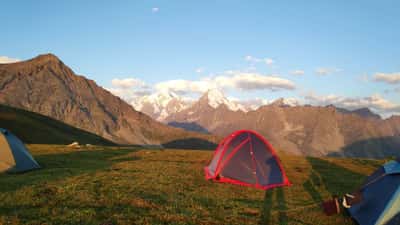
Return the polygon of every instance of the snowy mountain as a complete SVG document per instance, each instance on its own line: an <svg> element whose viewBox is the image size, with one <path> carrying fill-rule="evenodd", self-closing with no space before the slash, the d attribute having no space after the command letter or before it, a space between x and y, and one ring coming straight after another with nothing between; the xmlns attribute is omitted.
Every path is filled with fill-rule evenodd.
<svg viewBox="0 0 400 225"><path fill-rule="evenodd" d="M271 102L270 105L285 107L290 107L299 106L300 104L298 100L294 98L281 98L277 99Z"/></svg>
<svg viewBox="0 0 400 225"><path fill-rule="evenodd" d="M147 95L131 101L131 105L137 110L142 112L148 115L157 120L162 121L167 117L172 114L179 112L191 105L191 99L186 99L182 97L171 91L166 90L162 90L149 95Z"/></svg>
<svg viewBox="0 0 400 225"><path fill-rule="evenodd" d="M203 108L210 108L210 110L215 110L221 106L226 107L227 110L234 112L247 112L256 110L260 107L269 104L282 107L293 106L299 105L298 101L293 98L281 98L274 101L270 101L265 99L257 98L249 100L241 100L230 97L226 97L219 89L211 89L204 93L196 102L192 99L183 97L169 90L161 90L149 95L143 96L135 99L130 102L135 109L144 113L159 121L166 122L168 118L173 117L173 115L179 112L187 111L188 116L199 110L203 111ZM194 110L185 110L192 108Z"/></svg>
<svg viewBox="0 0 400 225"><path fill-rule="evenodd" d="M219 107L221 105L225 105L228 109L232 111L236 111L240 110L245 112L248 109L238 102L230 100L227 98L225 96L220 90L215 89L211 89L205 93L199 100L199 102L202 102L207 104L213 108L215 109Z"/></svg>

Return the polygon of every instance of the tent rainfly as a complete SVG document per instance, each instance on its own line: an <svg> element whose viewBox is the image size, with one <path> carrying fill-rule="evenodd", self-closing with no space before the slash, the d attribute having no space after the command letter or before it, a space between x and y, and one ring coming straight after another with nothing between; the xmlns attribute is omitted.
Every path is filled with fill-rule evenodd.
<svg viewBox="0 0 400 225"><path fill-rule="evenodd" d="M214 153L214 156L209 166L205 167L205 175L206 179L211 179L218 182L222 182L254 187L260 189L266 190L271 188L290 185L290 183L273 148L262 136L251 130L240 130L231 134L221 141Z"/></svg>
<svg viewBox="0 0 400 225"><path fill-rule="evenodd" d="M367 178L357 192L360 196L357 202L348 207L348 211L351 216L358 224L367 225L396 225L400 224L400 158L395 161L391 161L378 168L378 169Z"/></svg>
<svg viewBox="0 0 400 225"><path fill-rule="evenodd" d="M35 169L40 168L39 164L35 161L22 142L22 141L6 129L0 128L0 172L6 172L15 173L22 172Z"/></svg>

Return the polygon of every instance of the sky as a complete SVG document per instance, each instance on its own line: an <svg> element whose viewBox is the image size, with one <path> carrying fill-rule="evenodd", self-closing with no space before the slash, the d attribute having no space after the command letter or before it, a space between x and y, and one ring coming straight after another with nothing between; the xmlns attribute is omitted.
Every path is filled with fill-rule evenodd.
<svg viewBox="0 0 400 225"><path fill-rule="evenodd" d="M373 1L247 1L170 1L72 1L16 0L2 2L0 9L0 19L2 26L0 36L0 63L24 60L46 53L53 53L77 73L85 76L126 99L136 98L162 90L174 91L183 96L191 97L200 95L210 88L222 89L226 96L241 100L257 99L295 98L304 103L320 105L333 104L350 109L368 107L386 117L395 114L400 114L400 13L400 1L391 0Z"/></svg>

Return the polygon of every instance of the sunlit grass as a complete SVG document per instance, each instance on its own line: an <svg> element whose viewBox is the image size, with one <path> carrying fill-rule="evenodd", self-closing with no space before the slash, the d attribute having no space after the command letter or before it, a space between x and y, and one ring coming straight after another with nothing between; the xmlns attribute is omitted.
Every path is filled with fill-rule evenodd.
<svg viewBox="0 0 400 225"><path fill-rule="evenodd" d="M45 145L30 145L30 149L37 161L42 165L43 169L15 175L0 174L0 224L159 224L328 224L353 224L345 214L329 217L325 216L319 206L320 201L326 199L335 194L341 194L352 191L368 173L372 172L381 162L371 160L307 158L280 154L292 186L265 191L234 185L213 183L204 179L203 168L212 157L211 151L172 150L151 150L134 148L96 147L89 149L72 150L63 146Z"/></svg>

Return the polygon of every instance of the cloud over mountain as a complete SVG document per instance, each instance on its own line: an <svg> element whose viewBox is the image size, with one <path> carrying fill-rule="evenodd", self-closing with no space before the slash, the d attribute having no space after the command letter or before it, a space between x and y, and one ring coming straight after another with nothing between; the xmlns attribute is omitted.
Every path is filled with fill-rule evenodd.
<svg viewBox="0 0 400 225"><path fill-rule="evenodd" d="M369 108L376 112L380 113L385 115L390 112L396 112L400 113L400 106L395 104L384 98L381 95L377 94L365 97L347 97L335 95L334 94L323 96L318 95L311 93L304 96L307 103L314 105L334 105L338 107L345 108L351 110L362 108Z"/></svg>
<svg viewBox="0 0 400 225"><path fill-rule="evenodd" d="M15 58L11 58L6 56L0 56L0 64L12 63L19 62L20 60Z"/></svg>
<svg viewBox="0 0 400 225"><path fill-rule="evenodd" d="M295 89L295 84L291 81L287 79L280 77L276 75L263 75L259 73L252 73L236 71L230 71L226 73L231 76L219 76L214 79L220 87L227 87L234 88L242 90L263 90L267 89L272 91L285 90L291 90Z"/></svg>
<svg viewBox="0 0 400 225"><path fill-rule="evenodd" d="M114 87L121 88L133 88L140 87L138 88L146 87L146 84L142 80L134 78L129 78L121 79L115 78L117 79L113 79L111 82Z"/></svg>
<svg viewBox="0 0 400 225"><path fill-rule="evenodd" d="M264 75L259 73L253 72L229 71L225 71L223 74L212 77L203 78L199 80L195 81L187 80L171 80L158 83L153 87L158 90L167 89L175 92L184 93L203 93L210 89L216 88L219 89L229 89L246 91L261 90L279 91L280 90L294 90L296 86L293 82L287 79L280 77L277 75Z"/></svg>

